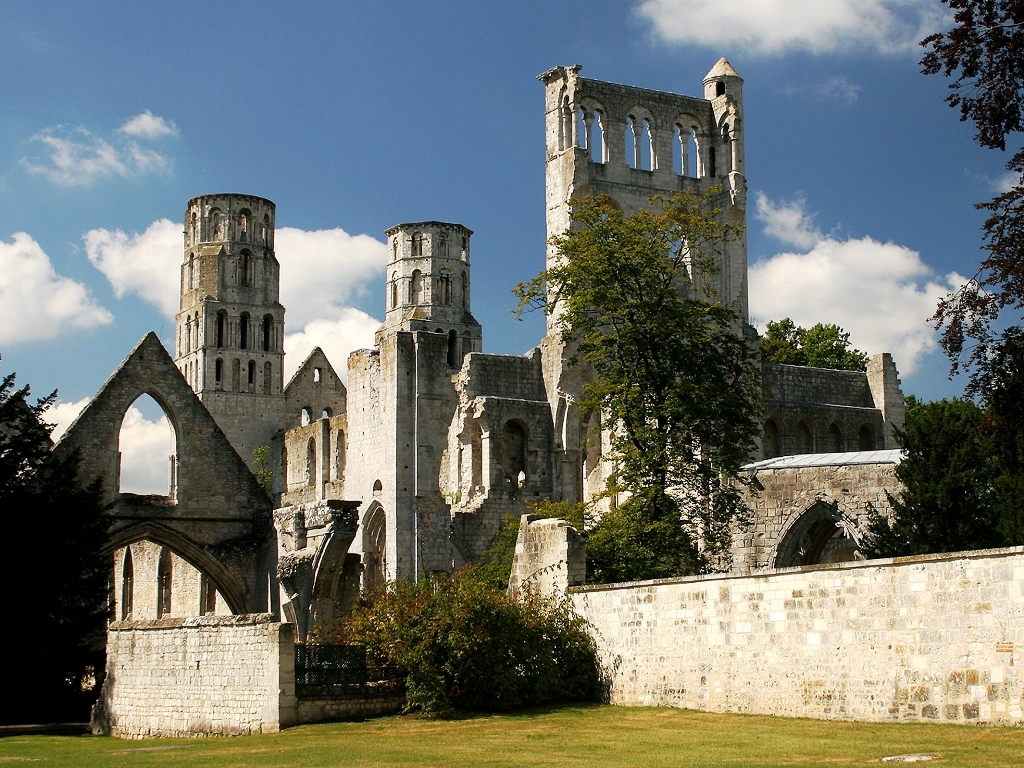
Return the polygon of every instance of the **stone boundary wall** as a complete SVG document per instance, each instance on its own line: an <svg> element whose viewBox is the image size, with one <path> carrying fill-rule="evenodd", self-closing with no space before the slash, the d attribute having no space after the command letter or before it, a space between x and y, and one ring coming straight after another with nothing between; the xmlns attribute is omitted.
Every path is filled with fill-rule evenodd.
<svg viewBox="0 0 1024 768"><path fill-rule="evenodd" d="M107 674L93 714L93 732L127 738L229 735L275 732L297 721L294 674L294 625L280 623L270 613L116 622L109 624L107 638Z"/></svg>
<svg viewBox="0 0 1024 768"><path fill-rule="evenodd" d="M1024 546L1005 549L791 568L744 576L721 575L574 588L569 591L577 612L591 623L602 654L612 704L643 706L665 705L719 712L738 712L868 721L933 721L1024 725L1021 701L1024 689L1014 653L1024 652Z"/></svg>

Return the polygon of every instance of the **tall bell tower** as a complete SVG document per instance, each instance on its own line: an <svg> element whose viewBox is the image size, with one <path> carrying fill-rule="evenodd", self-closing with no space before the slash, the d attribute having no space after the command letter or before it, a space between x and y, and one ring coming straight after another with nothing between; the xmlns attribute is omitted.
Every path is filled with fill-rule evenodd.
<svg viewBox="0 0 1024 768"><path fill-rule="evenodd" d="M176 364L243 459L251 465L254 449L267 444L278 429L283 408L284 308L279 301L279 264L274 253L275 204L265 198L235 194L213 194L191 198L185 212L184 257L181 269L181 295L176 338Z"/></svg>

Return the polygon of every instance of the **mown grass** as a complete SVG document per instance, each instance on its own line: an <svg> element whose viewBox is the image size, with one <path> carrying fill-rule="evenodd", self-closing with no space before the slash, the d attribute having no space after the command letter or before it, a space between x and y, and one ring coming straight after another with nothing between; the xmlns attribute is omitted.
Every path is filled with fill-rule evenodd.
<svg viewBox="0 0 1024 768"><path fill-rule="evenodd" d="M938 753L941 758L926 765L978 767L1016 765L1024 761L1024 729L923 724L871 724L704 713L664 708L626 708L594 705L535 710L515 714L439 720L407 716L361 722L303 726L272 735L188 740L166 739L128 741L99 737L20 736L0 739L0 763L27 758L41 759L51 765L86 767L95 766L298 766L314 768L321 766L579 766L583 768L614 766L725 768L787 766L846 766L879 765L882 757L912 753Z"/></svg>

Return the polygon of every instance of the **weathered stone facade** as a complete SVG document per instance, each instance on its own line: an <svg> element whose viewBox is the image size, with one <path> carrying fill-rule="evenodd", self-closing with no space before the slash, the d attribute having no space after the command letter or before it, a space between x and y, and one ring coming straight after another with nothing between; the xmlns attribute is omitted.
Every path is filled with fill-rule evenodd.
<svg viewBox="0 0 1024 768"><path fill-rule="evenodd" d="M574 607L591 625L601 651L612 703L637 706L674 706L720 712L736 712L868 721L926 721L1021 725L1024 685L1015 662L1024 642L1024 548L1019 548L802 567L748 576L711 576L570 589Z"/></svg>

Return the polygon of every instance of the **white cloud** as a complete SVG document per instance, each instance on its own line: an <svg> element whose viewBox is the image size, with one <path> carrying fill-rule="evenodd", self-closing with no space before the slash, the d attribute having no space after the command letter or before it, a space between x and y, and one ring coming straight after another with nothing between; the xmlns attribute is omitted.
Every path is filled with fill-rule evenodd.
<svg viewBox="0 0 1024 768"><path fill-rule="evenodd" d="M1003 175L992 181L992 186L996 193L1001 195L1011 191L1021 182L1021 174L1014 172L1006 172Z"/></svg>
<svg viewBox="0 0 1024 768"><path fill-rule="evenodd" d="M178 131L177 127L173 121L168 121L161 117L153 115L149 109L125 121L118 131L127 135L142 138L151 139L169 135L177 135Z"/></svg>
<svg viewBox="0 0 1024 768"><path fill-rule="evenodd" d="M850 333L851 344L869 354L892 351L902 374L907 375L914 371L923 356L936 348L935 333L926 320L934 313L938 298L963 283L964 278L954 273L941 279L922 261L918 252L893 243L881 243L869 237L842 241L830 236L819 237L815 243L804 239L806 253L782 253L754 264L750 268L750 311L753 320L762 323L787 317L805 327L821 322L838 324ZM790 218L789 228L777 224L776 229L789 236L789 243L807 235L806 218L792 222L793 210L802 211L802 203L775 206L766 199L765 209L771 211L784 210Z"/></svg>
<svg viewBox="0 0 1024 768"><path fill-rule="evenodd" d="M307 323L302 331L285 335L285 380L289 379L313 349L318 346L324 351L338 375L347 380L347 358L352 351L373 346L374 334L382 322L357 309L349 307L340 310L338 317L331 319L316 319Z"/></svg>
<svg viewBox="0 0 1024 768"><path fill-rule="evenodd" d="M92 398L87 398L74 402L58 402L44 413L44 421L55 425L50 437L55 444L64 434Z"/></svg>
<svg viewBox="0 0 1024 768"><path fill-rule="evenodd" d="M119 449L121 453L120 478L120 492L168 495L170 480L170 456L174 454L173 433L164 414L153 421L148 420L139 409L132 405L127 411L122 422L119 440Z"/></svg>
<svg viewBox="0 0 1024 768"><path fill-rule="evenodd" d="M17 232L10 243L0 241L0 344L7 344L48 339L69 328L83 329L108 324L114 319L111 313L96 303L84 285L72 279L57 274L44 250L32 237L23 232Z"/></svg>
<svg viewBox="0 0 1024 768"><path fill-rule="evenodd" d="M948 26L950 13L936 0L642 0L637 7L640 14L652 21L656 33L667 42L700 45L729 50L741 49L750 54L772 55L794 50L822 53L859 49L890 53L916 50L917 42L928 34Z"/></svg>
<svg viewBox="0 0 1024 768"><path fill-rule="evenodd" d="M825 236L813 225L811 217L805 211L805 201L801 198L791 201L784 201L776 204L763 193L759 191L756 195L756 218L766 224L764 231L785 244L804 249L810 249L822 240Z"/></svg>
<svg viewBox="0 0 1024 768"><path fill-rule="evenodd" d="M794 96L804 93L808 93L817 100L827 102L844 102L852 106L858 99L862 86L851 82L842 76L833 76L820 81L809 83L799 86L788 86L783 90L787 95Z"/></svg>
<svg viewBox="0 0 1024 768"><path fill-rule="evenodd" d="M72 128L63 125L47 128L31 137L30 142L39 148L37 155L23 157L20 162L31 173L42 176L55 185L65 187L86 186L103 177L121 177L169 171L172 165L170 158L154 150L140 146L138 139L146 140L178 133L174 124L147 111L130 119L107 140L82 127Z"/></svg>
<svg viewBox="0 0 1024 768"><path fill-rule="evenodd" d="M340 228L312 231L284 227L277 230L275 248L281 267L281 301L287 309L287 321L295 327L302 326L317 318L342 319L346 303L352 296L362 292L367 281L382 275L387 261L387 249L384 243L368 235L350 235ZM378 287L383 292L383 280Z"/></svg>
<svg viewBox="0 0 1024 768"><path fill-rule="evenodd" d="M180 264L183 257L182 242L183 225L174 223L167 219L161 219L154 222L142 233L127 234L121 230L93 229L83 236L86 252L91 263L107 277L118 299L132 292L158 308L167 316L173 319L179 307Z"/></svg>

